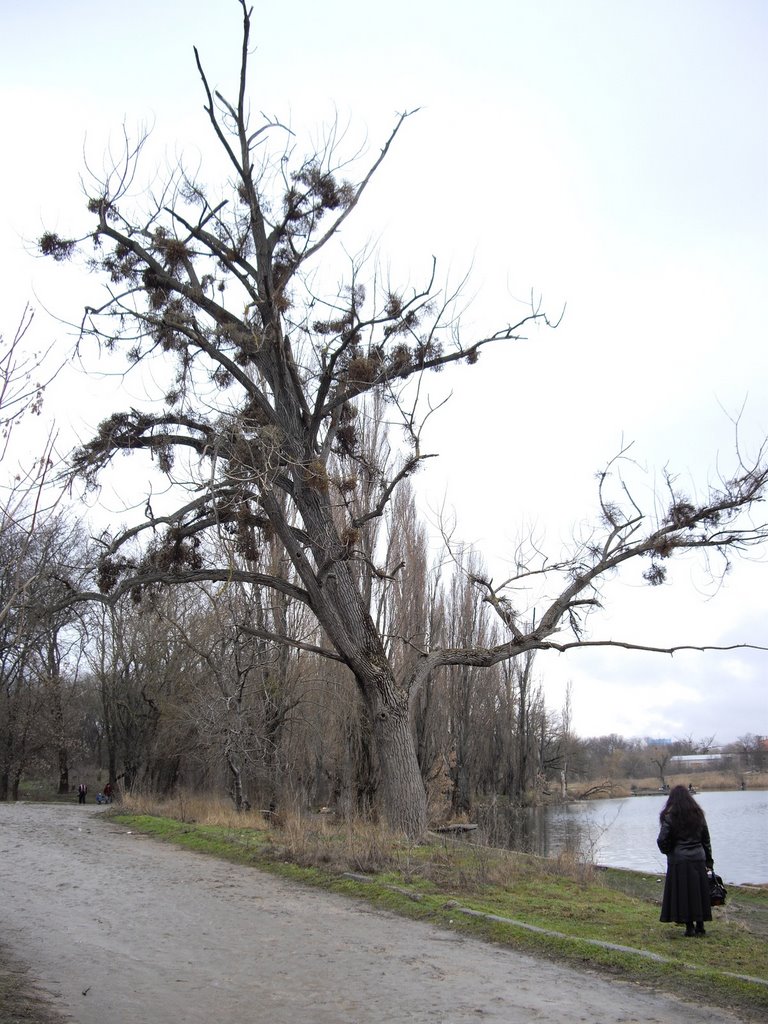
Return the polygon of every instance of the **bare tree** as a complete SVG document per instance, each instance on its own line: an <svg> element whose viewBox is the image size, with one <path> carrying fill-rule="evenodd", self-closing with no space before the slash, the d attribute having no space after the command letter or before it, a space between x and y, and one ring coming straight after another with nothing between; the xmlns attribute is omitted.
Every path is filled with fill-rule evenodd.
<svg viewBox="0 0 768 1024"><path fill-rule="evenodd" d="M8 577L3 588L4 598L0 606L0 622L8 615L13 604L35 580L27 572L29 565L24 555L31 542L40 517L53 511L61 497L61 491L54 493L48 486L53 465L55 434L50 431L36 454L28 464L9 466L13 433L25 419L38 417L41 412L45 388L50 381L43 377L44 354L29 351L26 342L34 317L33 311L27 305L10 341L0 334L0 467L5 471L0 481L0 534L12 533L17 566L25 566L25 575L17 578L14 584Z"/></svg>
<svg viewBox="0 0 768 1024"><path fill-rule="evenodd" d="M281 635L301 636L305 632L297 622L287 623L293 612L278 593L268 605L264 600L270 593L236 584L214 589L200 588L201 605L196 616L168 619L169 627L181 637L199 665L196 684L186 694L182 714L194 728L213 760L226 764L230 791L236 810L246 810L258 794L263 808L277 802L283 780L291 767L283 762L283 735L294 709L302 703L303 690L299 682L302 672L302 660L308 658L301 651L267 641L263 634L278 627Z"/></svg>
<svg viewBox="0 0 768 1024"><path fill-rule="evenodd" d="M41 358L38 354L26 352L23 345L34 318L33 312L28 305L24 310L11 340L7 342L4 337L0 336L0 461L5 460L13 428L19 424L24 417L39 415L42 405L44 386L39 376Z"/></svg>
<svg viewBox="0 0 768 1024"><path fill-rule="evenodd" d="M661 788L665 788L667 784L665 776L666 769L673 754L672 750L667 746L653 745L649 750L650 759L651 763L655 766L658 772Z"/></svg>
<svg viewBox="0 0 768 1024"><path fill-rule="evenodd" d="M569 771L571 767L570 756L573 743L573 736L571 727L572 719L572 683L568 681L563 705L561 713L561 729L562 765L560 770L561 782L561 799L567 800Z"/></svg>
<svg viewBox="0 0 768 1024"><path fill-rule="evenodd" d="M91 573L92 553L81 524L68 515L59 512L38 522L34 533L33 548L40 553L40 565L33 585L25 595L25 602L39 637L38 668L44 691L43 712L41 716L47 725L51 745L55 751L59 794L66 794L70 788L70 765L73 740L73 700L78 681L80 657L83 645L82 606L69 600L72 595L81 591Z"/></svg>
<svg viewBox="0 0 768 1024"><path fill-rule="evenodd" d="M43 697L34 663L39 638L24 603L17 599L26 588L26 577L36 575L37 569L25 536L12 528L5 528L0 535L0 598L6 613L0 618L0 800L17 799L19 785L30 758L30 745ZM17 538L24 555L24 565L20 566L17 561Z"/></svg>
<svg viewBox="0 0 768 1024"><path fill-rule="evenodd" d="M746 771L764 771L768 765L768 737L748 733L737 738L736 742L730 748L738 757L742 769Z"/></svg>
<svg viewBox="0 0 768 1024"><path fill-rule="evenodd" d="M190 697L202 668L196 655L168 625L169 620L180 619L190 611L185 606L187 596L181 588L139 604L127 599L109 608L95 607L90 624L90 638L85 653L90 669L92 686L98 695L97 726L106 749L109 782L128 790L138 787L169 793L176 787L184 760L195 740L187 720L176 710Z"/></svg>
<svg viewBox="0 0 768 1024"><path fill-rule="evenodd" d="M520 561L514 576L503 585L476 575L471 580L498 615L505 634L492 644L422 645L409 641L408 657L397 658L370 610L369 588L398 569L378 562L359 540L367 525L384 514L399 485L429 457L421 448L418 398L423 374L456 363L475 364L486 345L517 339L530 324L547 321L540 310L467 341L453 315L453 296L439 291L432 272L422 289L398 289L375 274L366 290L361 261L353 262L345 286L325 297L315 294L312 274L330 265L336 240L410 115L402 113L375 159L353 179L333 130L321 149L302 157L291 132L275 118L252 121L247 96L251 19L245 0L240 0L243 28L237 97L231 102L212 86L195 51L211 129L229 163L231 179L220 193L180 169L161 191L152 190L143 212L131 208L141 140L87 197L94 224L81 241L48 233L39 240L42 252L60 261L82 251L90 267L106 275L106 295L84 313L82 337L124 352L135 366L147 366L146 381L168 381L147 407L113 414L76 456L73 467L93 483L118 452L147 450L174 482L186 482L190 493L173 513L155 516L148 501L146 522L105 542L100 584L110 600L164 582L241 580L303 603L316 617L321 637L313 652L348 666L360 691L378 756L381 804L391 825L417 836L426 826L426 801L412 731L412 708L429 676L448 665L475 671L542 648L562 650L585 643L583 615L599 601L599 585L629 559L647 559L647 581L661 582L667 559L681 549L726 552L763 542L767 529L743 518L765 494L768 468L762 453L698 499L683 494L669 477L669 492L650 518L622 491L623 502L608 499L609 473L601 481L602 517L594 532L571 556L553 563L534 552ZM409 442L388 474L379 476L362 503L352 501L368 468L360 446L361 422L372 413L368 396L383 395ZM280 539L286 572L263 572L206 562L200 535L239 526ZM145 533L151 537L143 559L131 556L128 541ZM522 606L519 598L532 583L542 583L534 606ZM302 641L269 632L269 640L295 646Z"/></svg>
<svg viewBox="0 0 768 1024"><path fill-rule="evenodd" d="M31 534L24 524L8 524L0 533L0 602L5 610L0 622L0 800L15 794L32 755L39 757L51 748L58 768L60 792L68 792L69 749L72 741L71 714L72 692L76 677L77 656L73 654L81 641L75 627L79 607L70 601L71 595L81 592L86 574L83 537L78 526L61 513L38 519Z"/></svg>

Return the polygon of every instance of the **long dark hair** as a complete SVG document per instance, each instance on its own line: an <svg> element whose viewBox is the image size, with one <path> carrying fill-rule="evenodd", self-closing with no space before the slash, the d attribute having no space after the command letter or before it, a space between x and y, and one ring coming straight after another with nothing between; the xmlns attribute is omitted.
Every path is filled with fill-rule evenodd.
<svg viewBox="0 0 768 1024"><path fill-rule="evenodd" d="M705 816L703 811L691 794L688 788L682 785L676 785L671 789L665 805L660 814L660 823L666 819L680 835L694 835L698 833L705 822Z"/></svg>

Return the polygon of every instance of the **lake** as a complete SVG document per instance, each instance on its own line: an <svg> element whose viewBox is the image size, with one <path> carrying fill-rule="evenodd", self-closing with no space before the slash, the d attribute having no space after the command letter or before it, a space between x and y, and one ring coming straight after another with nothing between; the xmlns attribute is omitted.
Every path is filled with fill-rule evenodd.
<svg viewBox="0 0 768 1024"><path fill-rule="evenodd" d="M580 859L600 865L638 870L663 875L666 869L666 859L656 846L660 812L667 795L660 795L578 802L529 810L502 824L496 816L490 828L487 820L484 830L495 845L505 845L543 855L553 855L570 850ZM728 883L768 883L768 791L697 792L696 798L706 815L710 833L716 872Z"/></svg>

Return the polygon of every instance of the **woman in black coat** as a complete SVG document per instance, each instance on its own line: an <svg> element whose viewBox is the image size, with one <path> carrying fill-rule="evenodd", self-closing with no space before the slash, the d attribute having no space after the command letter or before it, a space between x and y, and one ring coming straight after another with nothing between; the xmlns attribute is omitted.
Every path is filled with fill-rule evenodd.
<svg viewBox="0 0 768 1024"><path fill-rule="evenodd" d="M685 936L705 935L704 921L712 921L709 880L707 870L713 868L713 860L709 832L704 813L687 788L679 784L671 789L666 803L660 815L660 830L657 841L658 847L667 857L667 868L660 920L664 922L675 922L686 926Z"/></svg>

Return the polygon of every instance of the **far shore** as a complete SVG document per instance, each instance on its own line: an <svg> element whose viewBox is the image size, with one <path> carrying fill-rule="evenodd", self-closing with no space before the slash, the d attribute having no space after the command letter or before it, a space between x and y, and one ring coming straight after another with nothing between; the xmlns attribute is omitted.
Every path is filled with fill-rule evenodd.
<svg viewBox="0 0 768 1024"><path fill-rule="evenodd" d="M736 773L724 771L688 771L683 773L669 774L664 775L664 782L669 789L676 785L692 785L695 793L714 791L768 790L768 771ZM639 779L610 779L587 782L578 781L568 785L567 800L621 798L633 796L643 796L662 795L665 791L659 776Z"/></svg>

